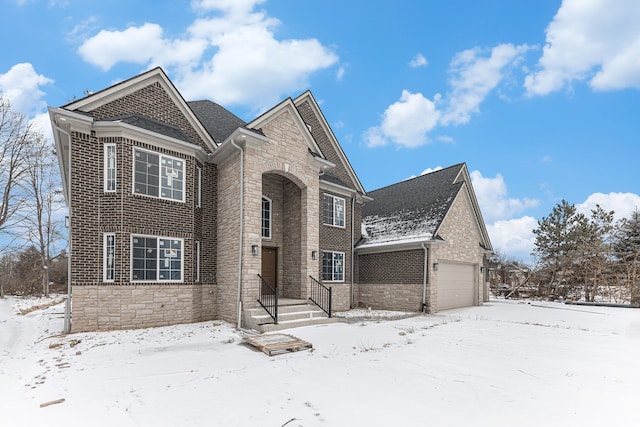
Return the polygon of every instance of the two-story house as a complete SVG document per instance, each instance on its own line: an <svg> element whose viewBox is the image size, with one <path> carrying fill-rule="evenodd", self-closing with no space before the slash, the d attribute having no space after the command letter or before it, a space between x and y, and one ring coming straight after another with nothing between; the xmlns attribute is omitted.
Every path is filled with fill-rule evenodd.
<svg viewBox="0 0 640 427"><path fill-rule="evenodd" d="M157 68L58 108L48 108L69 211L69 234L71 309L74 332L155 326L220 319L242 326L257 326L256 311L277 322L277 308L287 301L302 305L310 299L327 312L346 310L361 303L358 282L363 270L356 247L362 244L362 208L369 198L310 91L284 101L248 123L210 100L187 102L161 69ZM472 261L477 266L483 264L482 256ZM407 303L418 312L420 304ZM474 277L474 287L481 281Z"/></svg>

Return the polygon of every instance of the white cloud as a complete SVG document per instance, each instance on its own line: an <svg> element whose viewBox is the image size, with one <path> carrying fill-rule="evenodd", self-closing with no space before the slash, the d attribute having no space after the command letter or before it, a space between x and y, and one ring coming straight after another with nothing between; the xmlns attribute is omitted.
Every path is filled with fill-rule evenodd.
<svg viewBox="0 0 640 427"><path fill-rule="evenodd" d="M369 128L365 134L365 139L369 147L381 146L391 142L401 146L411 148L426 144L428 140L428 132L432 130L438 122L440 114L435 105L439 98L439 94L431 101L419 93L415 94L403 89L400 100L389 106L383 114L380 126Z"/></svg>
<svg viewBox="0 0 640 427"><path fill-rule="evenodd" d="M438 171L443 169L443 167L441 166L437 166L433 168L428 168L424 170L420 173L420 176L433 172ZM406 180L414 178L416 178L416 175L411 175L410 177L406 178Z"/></svg>
<svg viewBox="0 0 640 427"><path fill-rule="evenodd" d="M193 0L191 3L193 8L205 11L218 10L231 14L238 15L243 15L249 13L255 6L264 2L266 0Z"/></svg>
<svg viewBox="0 0 640 427"><path fill-rule="evenodd" d="M53 132L48 112L44 112L36 115L30 122L34 128L42 134L48 143L52 145L54 141L53 136Z"/></svg>
<svg viewBox="0 0 640 427"><path fill-rule="evenodd" d="M482 49L474 48L458 53L451 62L451 72L453 76L450 80L452 90L448 97L448 106L442 118L442 124L447 125L451 124L455 125L468 123L472 113L479 113L479 106L490 92L500 84L513 66L519 63L530 47L526 45L515 46L511 44L502 44L492 48L489 56L484 58Z"/></svg>
<svg viewBox="0 0 640 427"><path fill-rule="evenodd" d="M346 74L346 69L344 65L343 65L339 67L337 72L336 74L336 78L339 82L340 81L343 79L345 72Z"/></svg>
<svg viewBox="0 0 640 427"><path fill-rule="evenodd" d="M452 137L445 135L441 135L436 138L436 139L441 142L450 144L455 143L454 137L453 139Z"/></svg>
<svg viewBox="0 0 640 427"><path fill-rule="evenodd" d="M608 0L564 0L560 8L546 30L546 43L536 71L526 77L525 85L528 95L545 95L571 85L572 81L587 81L592 88L598 90L607 90L631 87L640 88L640 9L640 3L636 0L617 0L614 5Z"/></svg>
<svg viewBox="0 0 640 427"><path fill-rule="evenodd" d="M526 209L538 206L539 202L538 200L526 198L521 199L515 198L509 198L506 184L502 175L498 174L493 178L484 178L480 172L476 170L470 173L472 182L479 205L484 218L487 223L492 223L496 221L508 219L512 218Z"/></svg>
<svg viewBox="0 0 640 427"><path fill-rule="evenodd" d="M509 74L512 68L520 62L530 47L526 45L501 44L492 48L488 56L479 48L470 49L457 54L452 61L450 72L452 76L449 81L451 88L444 101L439 93L435 95L432 102L420 93L412 93L407 90L403 91L401 99L390 105L383 114L380 125L369 128L363 136L369 147L383 146L391 142L403 147L415 147L426 144L429 140L428 133L437 126L459 125L469 122L472 114L479 112L479 106L493 89L502 83ZM453 142L450 137L442 137L437 140L444 142ZM420 62L417 56L414 61Z"/></svg>
<svg viewBox="0 0 640 427"><path fill-rule="evenodd" d="M39 87L52 83L53 80L43 75L38 74L30 63L21 63L15 65L8 71L4 74L0 74L0 92L8 96L15 110L20 112L30 117L40 112L46 107L46 103L42 98L45 94Z"/></svg>
<svg viewBox="0 0 640 427"><path fill-rule="evenodd" d="M128 62L148 66L162 66L171 74L173 80L187 99L209 98L224 105L240 104L250 106L255 110L260 110L271 105L293 91L305 89L309 86L309 77L315 72L330 67L338 62L338 55L315 39L299 39L277 40L273 31L281 22L253 9L263 0L201 0L191 2L194 9L202 13L202 17L194 21L180 38L164 38L162 26L151 23L118 31L103 31L85 41L78 50L83 59L106 71L119 62ZM336 75L339 80L344 73L344 69L339 69Z"/></svg>
<svg viewBox="0 0 640 427"><path fill-rule="evenodd" d="M531 263L532 259L531 254L534 248L535 236L533 231L537 226L537 220L530 216L522 216L524 217L505 220L501 220L487 226L487 230L489 234L494 250L520 261Z"/></svg>
<svg viewBox="0 0 640 427"><path fill-rule="evenodd" d="M423 67L428 65L428 62L426 58L420 53L419 53L413 57L409 63L409 67L414 68Z"/></svg>
<svg viewBox="0 0 640 427"><path fill-rule="evenodd" d="M162 38L163 28L156 24L146 23L139 27L130 27L123 31L113 31L103 30L93 37L89 38L77 50L84 60L101 68L103 71L107 71L119 62L129 62L137 64L144 64L148 62L157 54L162 52L167 43Z"/></svg>
<svg viewBox="0 0 640 427"><path fill-rule="evenodd" d="M640 196L633 193L619 193L613 192L608 194L600 193L593 193L582 203L576 205L577 211L582 213L589 217L592 209L595 209L596 205L600 205L605 211L615 211L614 219L618 220L622 218L629 217L632 212L636 210L640 210Z"/></svg>

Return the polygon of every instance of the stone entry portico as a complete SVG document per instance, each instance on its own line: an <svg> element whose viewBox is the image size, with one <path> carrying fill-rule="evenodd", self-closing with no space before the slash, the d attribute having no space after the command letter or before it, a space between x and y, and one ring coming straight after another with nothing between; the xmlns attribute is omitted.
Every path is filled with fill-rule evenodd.
<svg viewBox="0 0 640 427"><path fill-rule="evenodd" d="M259 307L257 300L262 289L258 276L262 271L260 250L264 246L278 249L277 286L280 297L307 299L309 295L309 276L318 277L318 259L312 259L312 252L319 253L319 174L334 164L311 154L319 151L305 125L294 112L290 99L246 126L252 129L260 129L260 133L245 129L238 129L218 148L212 159L218 166L218 248L217 279L219 288L218 313L222 319L236 323L244 311ZM268 197L272 202L272 226L270 238L262 238L262 196ZM241 254L237 246L240 239ZM235 299L228 297L235 294Z"/></svg>

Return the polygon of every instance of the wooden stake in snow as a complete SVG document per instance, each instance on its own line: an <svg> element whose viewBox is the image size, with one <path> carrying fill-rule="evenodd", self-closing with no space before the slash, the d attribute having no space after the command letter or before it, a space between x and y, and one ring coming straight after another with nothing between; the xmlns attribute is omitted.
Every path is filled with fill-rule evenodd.
<svg viewBox="0 0 640 427"><path fill-rule="evenodd" d="M47 402L40 404L40 406L41 408L56 404L62 403L66 400L63 398L59 399L58 399Z"/></svg>

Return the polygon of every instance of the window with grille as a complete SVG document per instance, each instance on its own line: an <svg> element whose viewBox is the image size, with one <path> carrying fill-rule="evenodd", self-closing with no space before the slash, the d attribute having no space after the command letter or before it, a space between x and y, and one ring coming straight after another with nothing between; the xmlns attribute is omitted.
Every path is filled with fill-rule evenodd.
<svg viewBox="0 0 640 427"><path fill-rule="evenodd" d="M182 281L183 273L183 240L174 238L134 235L132 238L132 281Z"/></svg>
<svg viewBox="0 0 640 427"><path fill-rule="evenodd" d="M330 281L339 282L344 281L344 252L323 251L322 264L322 281Z"/></svg>
<svg viewBox="0 0 640 427"><path fill-rule="evenodd" d="M185 183L184 178L184 160L137 148L134 148L134 193L164 199L184 202L184 187Z"/></svg>
<svg viewBox="0 0 640 427"><path fill-rule="evenodd" d="M262 198L262 237L270 239L271 237L272 212L272 200L264 196Z"/></svg>
<svg viewBox="0 0 640 427"><path fill-rule="evenodd" d="M326 225L330 225L345 228L345 199L328 194L324 194L323 201L323 223Z"/></svg>
<svg viewBox="0 0 640 427"><path fill-rule="evenodd" d="M112 143L104 144L104 192L116 192L116 175L117 171L116 164L116 145Z"/></svg>

